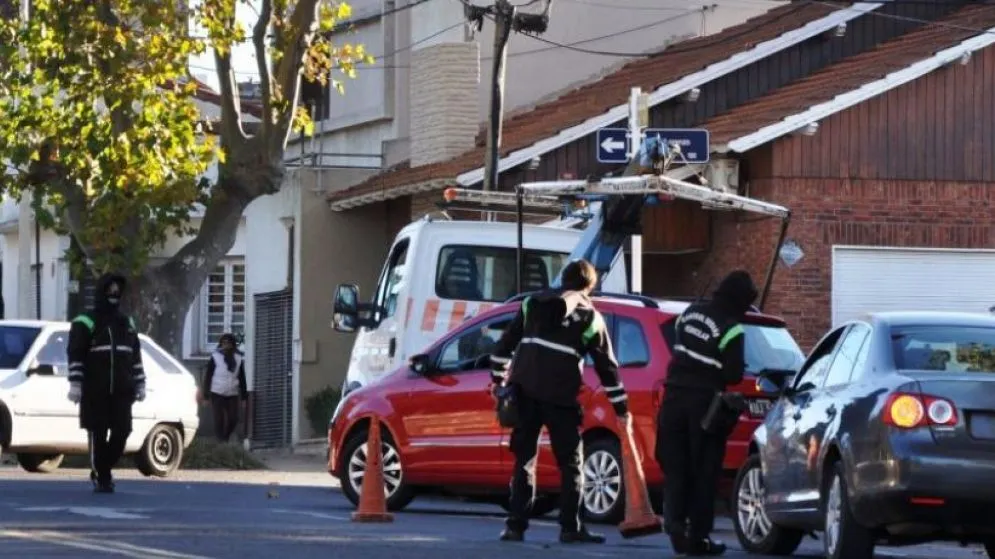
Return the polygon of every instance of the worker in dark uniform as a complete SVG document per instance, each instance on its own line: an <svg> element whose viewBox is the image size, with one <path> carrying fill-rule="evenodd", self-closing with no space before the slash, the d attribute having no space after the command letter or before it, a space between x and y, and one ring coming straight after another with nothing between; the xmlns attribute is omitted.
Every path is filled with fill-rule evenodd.
<svg viewBox="0 0 995 559"><path fill-rule="evenodd" d="M527 528L530 504L535 499L534 474L538 440L542 426L547 428L553 453L560 471L562 483L560 498L560 541L564 543L604 543L605 537L587 531L581 517L583 447L580 431L583 415L578 401L585 355L591 355L597 373L618 417L628 423L627 397L619 377L618 367L603 317L594 307L589 297L597 282L596 270L588 261L578 260L567 265L562 274L562 287L525 298L516 316L499 341L491 358L495 383L508 382L516 388L520 421L511 434L510 447L515 457L508 518L501 539L505 541L522 541ZM513 351L515 364L505 379Z"/></svg>
<svg viewBox="0 0 995 559"><path fill-rule="evenodd" d="M740 322L757 296L757 289L746 271L734 271L724 279L713 294L712 300L691 305L677 319L672 333L668 332L673 354L668 370L665 395L658 416L656 457L666 478L665 527L675 551L697 556L722 555L726 548L725 544L710 539L714 521L714 507L727 439L738 418L738 411L723 406L718 427L706 430L708 410L716 396L724 392L726 387L741 382L744 371L744 332Z"/></svg>
<svg viewBox="0 0 995 559"><path fill-rule="evenodd" d="M97 286L95 306L91 311L78 316L72 321L67 348L70 387L69 400L79 404L80 427L87 430L91 465L91 480L97 493L114 493L114 485L111 471L122 455L132 428L132 407L135 401L144 401L146 379L142 363L140 340L133 320L120 311L119 306L126 284L125 277L109 274L100 278Z"/></svg>

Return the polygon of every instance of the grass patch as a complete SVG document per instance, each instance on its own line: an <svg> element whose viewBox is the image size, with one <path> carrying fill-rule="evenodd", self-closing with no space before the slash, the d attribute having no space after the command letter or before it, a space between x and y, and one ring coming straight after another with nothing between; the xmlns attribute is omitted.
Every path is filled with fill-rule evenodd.
<svg viewBox="0 0 995 559"><path fill-rule="evenodd" d="M257 457L243 448L241 444L233 442L221 443L209 438L196 438L190 446L185 450L180 469L195 470L264 470L268 467ZM90 468L89 457L85 455L67 455L63 462L62 467L69 468ZM116 468L135 468L134 456L124 456Z"/></svg>

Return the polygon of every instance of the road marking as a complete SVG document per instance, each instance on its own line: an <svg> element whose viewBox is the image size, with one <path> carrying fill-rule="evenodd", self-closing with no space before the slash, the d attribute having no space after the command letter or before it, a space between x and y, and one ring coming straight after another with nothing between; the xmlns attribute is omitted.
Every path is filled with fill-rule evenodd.
<svg viewBox="0 0 995 559"><path fill-rule="evenodd" d="M138 559L211 559L210 557L180 553L162 549L134 545L121 542L110 542L73 536L62 533L50 531L35 531L31 532L16 530L0 530L0 538L19 539L60 546L121 555Z"/></svg>
<svg viewBox="0 0 995 559"><path fill-rule="evenodd" d="M146 510L144 509L117 509L105 507L79 507L72 506L68 507L27 507L17 509L24 512L65 512L78 515L97 518L110 519L148 519L147 515L135 514L138 510ZM126 511L136 511L134 512L124 512Z"/></svg>
<svg viewBox="0 0 995 559"><path fill-rule="evenodd" d="M308 516L321 519L341 521L348 521L349 518L340 516L330 515L322 513L307 511L299 511L283 509L271 509L271 512L283 514L295 514Z"/></svg>

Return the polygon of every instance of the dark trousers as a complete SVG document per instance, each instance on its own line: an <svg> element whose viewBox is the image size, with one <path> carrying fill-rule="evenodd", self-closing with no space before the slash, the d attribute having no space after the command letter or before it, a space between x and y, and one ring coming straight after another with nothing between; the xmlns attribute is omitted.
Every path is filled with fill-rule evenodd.
<svg viewBox="0 0 995 559"><path fill-rule="evenodd" d="M717 487L721 473L726 443L726 437L706 433L700 426L715 393L710 390L668 387L657 420L657 436L656 457L665 477L665 502L664 513L665 527L668 533L682 533L686 531L691 539L702 539L708 537L713 528Z"/></svg>
<svg viewBox="0 0 995 559"><path fill-rule="evenodd" d="M92 474L99 483L105 484L112 481L112 470L117 464L123 454L131 429L130 425L109 428L103 427L88 430L88 440Z"/></svg>
<svg viewBox="0 0 995 559"><path fill-rule="evenodd" d="M211 401L215 435L218 440L223 442L227 442L235 430L239 422L240 400L239 396L222 396L211 392Z"/></svg>
<svg viewBox="0 0 995 559"><path fill-rule="evenodd" d="M561 485L559 519L563 532L576 532L582 529L581 506L583 480L581 468L583 457L583 447L579 429L582 417L579 406L558 406L538 401L519 394L520 423L511 433L510 448L516 458L510 487L511 493L507 525L510 529L523 531L528 528L529 510L535 496L535 480L539 438L543 425L547 428L553 453L560 471Z"/></svg>

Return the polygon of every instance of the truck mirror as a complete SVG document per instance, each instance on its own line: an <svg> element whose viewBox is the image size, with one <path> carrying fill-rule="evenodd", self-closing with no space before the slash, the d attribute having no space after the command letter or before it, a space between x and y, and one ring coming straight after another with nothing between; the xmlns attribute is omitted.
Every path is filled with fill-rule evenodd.
<svg viewBox="0 0 995 559"><path fill-rule="evenodd" d="M333 311L335 314L352 315L355 320L359 311L359 289L357 285L353 284L341 284L336 287L334 295Z"/></svg>
<svg viewBox="0 0 995 559"><path fill-rule="evenodd" d="M337 331L347 333L355 332L359 318L355 315L346 314L337 312L333 314L333 328Z"/></svg>

